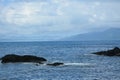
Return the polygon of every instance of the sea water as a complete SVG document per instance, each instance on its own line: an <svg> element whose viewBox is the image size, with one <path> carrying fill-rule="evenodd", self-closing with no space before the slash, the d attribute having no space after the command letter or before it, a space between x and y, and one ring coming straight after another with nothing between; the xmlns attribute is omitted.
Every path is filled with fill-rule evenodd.
<svg viewBox="0 0 120 80"><path fill-rule="evenodd" d="M53 41L49 42L45 41L47 42L0 42L0 57L1 57L7 54L29 55L33 55L43 57L47 59L48 61L47 63L59 62L63 62L65 64L62 66L48 66L44 64L45 65L37 65L37 67L35 63L15 63L1 64L0 62L0 80L120 80L120 57L115 57L99 56L91 53L104 50L108 50L113 48L116 47L120 47L120 41Z"/></svg>

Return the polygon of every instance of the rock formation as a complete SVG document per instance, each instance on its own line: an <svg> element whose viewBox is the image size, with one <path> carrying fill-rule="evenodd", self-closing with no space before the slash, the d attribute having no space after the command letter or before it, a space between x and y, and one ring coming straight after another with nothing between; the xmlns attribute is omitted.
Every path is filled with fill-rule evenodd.
<svg viewBox="0 0 120 80"><path fill-rule="evenodd" d="M56 63L51 63L46 65L53 66L60 66L65 64L60 62L54 62Z"/></svg>
<svg viewBox="0 0 120 80"><path fill-rule="evenodd" d="M120 49L118 47L114 47L116 48L110 50L97 52L93 53L94 54L98 55L111 56L120 56Z"/></svg>
<svg viewBox="0 0 120 80"><path fill-rule="evenodd" d="M22 55L24 56L13 54L10 54L6 55L0 59L2 60L1 63L9 63L22 62L31 62L38 63L42 63L48 60L44 59L46 58L40 57L39 57L31 55Z"/></svg>

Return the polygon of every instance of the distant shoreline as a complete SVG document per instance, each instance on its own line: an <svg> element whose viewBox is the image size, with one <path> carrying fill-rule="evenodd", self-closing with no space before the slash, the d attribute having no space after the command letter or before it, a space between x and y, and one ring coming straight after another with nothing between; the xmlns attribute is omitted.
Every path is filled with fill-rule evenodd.
<svg viewBox="0 0 120 80"><path fill-rule="evenodd" d="M93 41L97 42L110 41L120 41L120 40L86 40L74 41L70 40L62 41L63 40L57 41L58 40L54 41L0 41L0 43L10 43L8 42L12 43L10 42L15 43L17 43L20 42L18 43L29 42L27 43L32 42L93 42Z"/></svg>

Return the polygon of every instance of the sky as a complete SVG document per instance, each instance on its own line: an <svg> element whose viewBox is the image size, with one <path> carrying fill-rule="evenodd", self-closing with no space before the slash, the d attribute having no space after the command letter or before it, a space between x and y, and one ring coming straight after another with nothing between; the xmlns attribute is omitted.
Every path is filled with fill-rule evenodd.
<svg viewBox="0 0 120 80"><path fill-rule="evenodd" d="M12 40L17 41L21 40L26 41L41 41L58 40L62 38L74 35L79 34L90 32L99 31L111 28L120 28L120 0L0 0L0 41L4 41L5 40L9 41Z"/></svg>

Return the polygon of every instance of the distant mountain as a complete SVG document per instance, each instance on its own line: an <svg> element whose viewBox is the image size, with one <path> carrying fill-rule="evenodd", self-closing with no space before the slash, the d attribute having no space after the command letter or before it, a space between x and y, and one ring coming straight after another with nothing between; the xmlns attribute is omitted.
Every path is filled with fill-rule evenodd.
<svg viewBox="0 0 120 80"><path fill-rule="evenodd" d="M82 34L80 34L66 38L65 38L61 40L68 41L80 41L87 40L85 41L90 40L120 40L120 28L112 28L107 30L99 32L94 32Z"/></svg>

